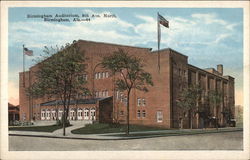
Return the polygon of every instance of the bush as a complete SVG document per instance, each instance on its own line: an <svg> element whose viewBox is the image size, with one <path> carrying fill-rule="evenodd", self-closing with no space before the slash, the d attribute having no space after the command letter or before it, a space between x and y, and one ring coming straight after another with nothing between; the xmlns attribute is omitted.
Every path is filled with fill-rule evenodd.
<svg viewBox="0 0 250 160"><path fill-rule="evenodd" d="M121 126L119 122L115 123L111 123L110 122L109 127L114 128L120 128Z"/></svg>

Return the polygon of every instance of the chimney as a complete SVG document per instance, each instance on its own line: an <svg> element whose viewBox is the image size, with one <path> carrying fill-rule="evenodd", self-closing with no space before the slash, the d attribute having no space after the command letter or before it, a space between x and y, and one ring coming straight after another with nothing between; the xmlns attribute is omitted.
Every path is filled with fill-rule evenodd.
<svg viewBox="0 0 250 160"><path fill-rule="evenodd" d="M217 70L221 76L222 74L223 76L223 65L222 64L218 64L217 66Z"/></svg>

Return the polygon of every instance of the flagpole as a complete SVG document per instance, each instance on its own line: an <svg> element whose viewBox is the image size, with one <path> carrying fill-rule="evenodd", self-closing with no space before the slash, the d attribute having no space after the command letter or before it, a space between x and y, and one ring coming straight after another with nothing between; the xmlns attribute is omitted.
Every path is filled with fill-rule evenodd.
<svg viewBox="0 0 250 160"><path fill-rule="evenodd" d="M161 33L159 21L159 12L157 12L157 30L158 44L158 71L160 74L160 54L159 49L160 51L160 45Z"/></svg>
<svg viewBox="0 0 250 160"><path fill-rule="evenodd" d="M24 47L24 43L23 45L23 87L25 87L25 60Z"/></svg>

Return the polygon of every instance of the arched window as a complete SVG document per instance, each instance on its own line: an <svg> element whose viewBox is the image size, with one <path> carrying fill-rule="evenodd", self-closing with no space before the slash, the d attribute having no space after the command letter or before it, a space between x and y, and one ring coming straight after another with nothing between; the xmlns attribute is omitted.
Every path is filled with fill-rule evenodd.
<svg viewBox="0 0 250 160"><path fill-rule="evenodd" d="M90 118L91 120L95 120L96 119L96 115L95 108L91 108L90 113Z"/></svg>
<svg viewBox="0 0 250 160"><path fill-rule="evenodd" d="M51 117L50 113L51 115L50 109L47 109L46 112L46 119L49 120L50 120L50 115Z"/></svg>
<svg viewBox="0 0 250 160"><path fill-rule="evenodd" d="M59 109L58 118L60 121L62 119L63 111L63 109Z"/></svg>
<svg viewBox="0 0 250 160"><path fill-rule="evenodd" d="M86 108L84 110L84 120L88 120L89 118L89 110L90 109Z"/></svg>
<svg viewBox="0 0 250 160"><path fill-rule="evenodd" d="M80 108L79 107L77 111L78 115L77 113L78 119L78 120L82 120L82 109Z"/></svg>
<svg viewBox="0 0 250 160"><path fill-rule="evenodd" d="M41 120L45 120L46 118L46 110L44 108L41 112Z"/></svg>

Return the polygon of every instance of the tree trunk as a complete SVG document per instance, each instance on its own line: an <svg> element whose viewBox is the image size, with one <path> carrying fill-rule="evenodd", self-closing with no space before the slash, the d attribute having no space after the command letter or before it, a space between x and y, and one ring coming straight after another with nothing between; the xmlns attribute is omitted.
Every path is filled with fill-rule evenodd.
<svg viewBox="0 0 250 160"><path fill-rule="evenodd" d="M192 124L193 126L193 122L192 111L190 111L190 128L193 129Z"/></svg>
<svg viewBox="0 0 250 160"><path fill-rule="evenodd" d="M130 103L129 102L130 88L127 94L127 128L126 135L129 135L129 127L130 129L129 124L129 109Z"/></svg>
<svg viewBox="0 0 250 160"><path fill-rule="evenodd" d="M218 121L219 117L218 112L218 106L216 104L216 121L215 119L216 127L217 131L218 129Z"/></svg>
<svg viewBox="0 0 250 160"><path fill-rule="evenodd" d="M58 120L58 108L56 108L55 115L55 119L57 123Z"/></svg>
<svg viewBox="0 0 250 160"><path fill-rule="evenodd" d="M63 108L63 136L65 136L65 121L66 121L65 111L66 111L66 108L64 103L64 108ZM65 102L64 102L65 103Z"/></svg>

